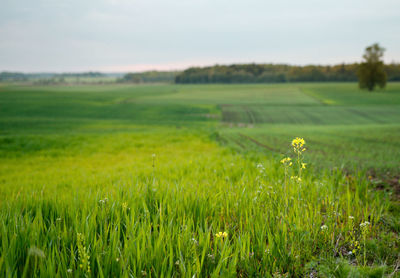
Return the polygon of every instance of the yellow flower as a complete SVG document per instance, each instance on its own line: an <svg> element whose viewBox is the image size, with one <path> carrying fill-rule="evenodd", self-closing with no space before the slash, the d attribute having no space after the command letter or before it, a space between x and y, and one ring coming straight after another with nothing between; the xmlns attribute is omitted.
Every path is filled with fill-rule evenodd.
<svg viewBox="0 0 400 278"><path fill-rule="evenodd" d="M90 256L87 249L86 250L85 242L85 238L81 233L77 233L77 243L79 259L80 262L79 267L89 273L91 272L90 261Z"/></svg>
<svg viewBox="0 0 400 278"><path fill-rule="evenodd" d="M302 163L302 169L305 169L307 164L308 163Z"/></svg>
<svg viewBox="0 0 400 278"><path fill-rule="evenodd" d="M220 232L214 235L218 238L226 238L228 236L227 232L223 231L225 232Z"/></svg>
<svg viewBox="0 0 400 278"><path fill-rule="evenodd" d="M287 158L283 158L280 162L283 164L288 164L290 167L292 165L291 158L289 157L285 157Z"/></svg>
<svg viewBox="0 0 400 278"><path fill-rule="evenodd" d="M291 176L292 181L293 180L296 180L297 182L301 182L302 180L300 177L296 176Z"/></svg>
<svg viewBox="0 0 400 278"><path fill-rule="evenodd" d="M296 137L296 138L292 140L292 146L296 148L302 148L303 146L304 144L305 146L305 140L302 138Z"/></svg>
<svg viewBox="0 0 400 278"><path fill-rule="evenodd" d="M122 205L122 207L125 211L128 207L128 206L127 202L123 202Z"/></svg>

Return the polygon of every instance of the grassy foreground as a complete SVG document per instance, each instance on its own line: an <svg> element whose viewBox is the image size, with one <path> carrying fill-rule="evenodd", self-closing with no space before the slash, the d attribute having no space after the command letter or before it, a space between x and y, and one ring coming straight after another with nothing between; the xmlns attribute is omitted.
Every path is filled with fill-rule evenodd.
<svg viewBox="0 0 400 278"><path fill-rule="evenodd" d="M239 277L372 277L395 276L399 261L399 221L392 215L393 206L388 202L390 192L374 190L374 182L357 170L350 174L341 170L316 167L321 158L310 155L318 142L307 141L299 163L290 143L294 133L313 132L313 127L291 127L275 154L249 150L239 153L214 141L216 130L221 133L216 137L233 138L244 146L251 146L235 136L240 133L252 138L263 136L275 148L282 139L282 128L255 123L255 128L228 127L219 129L217 119L224 116L217 111L225 98L230 106L242 105L243 89L266 100L265 104L282 101L294 106L310 105L306 97L293 98L284 94L281 99L261 86L240 87L196 86L123 87L68 87L0 88L1 119L0 154L0 277L206 277L210 276ZM393 151L384 147L395 143L389 140L380 140L383 159L389 157ZM386 123L376 127L397 133L396 124ZM214 90L231 91L231 98L216 96ZM283 87L277 89L295 95L302 91ZM328 129L333 133L343 130L335 124ZM281 164L281 159L288 156L293 160ZM370 128L373 123L369 122L358 129ZM364 149L370 148L366 142L360 141ZM346 142L339 136L333 142ZM328 154L336 149L325 147ZM272 129L267 135L259 131ZM253 107L253 100L248 98L249 106ZM362 151L366 160L372 159ZM308 163L303 170L301 162ZM347 152L337 149L337 153Z"/></svg>

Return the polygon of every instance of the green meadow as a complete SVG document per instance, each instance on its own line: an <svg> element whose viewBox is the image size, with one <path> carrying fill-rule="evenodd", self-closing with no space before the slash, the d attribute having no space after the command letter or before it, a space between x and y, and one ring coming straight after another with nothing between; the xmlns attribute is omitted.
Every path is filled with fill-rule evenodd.
<svg viewBox="0 0 400 278"><path fill-rule="evenodd" d="M400 83L389 83L386 89L373 92L360 91L355 83L294 83L290 84L196 85L131 85L29 86L0 84L0 277L399 277L400 257L400 217L399 193L400 157ZM304 138L305 144L295 151L291 143L295 137Z"/></svg>

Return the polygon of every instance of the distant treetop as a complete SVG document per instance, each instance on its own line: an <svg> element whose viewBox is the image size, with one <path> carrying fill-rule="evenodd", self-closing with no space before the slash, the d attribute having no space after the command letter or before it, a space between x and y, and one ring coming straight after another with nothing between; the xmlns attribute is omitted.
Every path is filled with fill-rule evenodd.
<svg viewBox="0 0 400 278"><path fill-rule="evenodd" d="M295 82L340 82L357 81L357 72L360 65L356 63L351 64L341 64L330 66L315 65L299 66L295 66L284 64L246 64L218 65L207 67L193 67L186 70L176 76L175 83L272 83ZM384 65L385 71L387 72L389 81L400 81L400 64L391 64L389 65Z"/></svg>
<svg viewBox="0 0 400 278"><path fill-rule="evenodd" d="M367 89L370 91L374 90L375 86L380 86L378 87L383 88L386 86L386 82L388 78L383 60L383 56L385 49L379 46L380 45L376 43L367 47L363 56L364 61L360 65L357 73L359 80L359 87L362 89Z"/></svg>

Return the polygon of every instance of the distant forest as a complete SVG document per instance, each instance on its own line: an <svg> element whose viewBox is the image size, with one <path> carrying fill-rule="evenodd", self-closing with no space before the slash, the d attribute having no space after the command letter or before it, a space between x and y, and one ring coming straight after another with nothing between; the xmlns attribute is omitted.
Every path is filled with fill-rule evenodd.
<svg viewBox="0 0 400 278"><path fill-rule="evenodd" d="M343 64L331 66L307 65L309 66L294 66L282 64L244 64L222 65L217 65L209 67L195 67L187 69L175 77L175 83L179 83L183 84L188 83L273 83L296 82L337 82L358 81L357 72L359 64ZM400 81L400 64L393 64L385 65L385 70L389 81Z"/></svg>
<svg viewBox="0 0 400 278"><path fill-rule="evenodd" d="M8 72L0 72L0 82L30 82L34 84L44 85L78 83L93 83L97 84L110 83L171 83L183 84L218 83L273 83L296 82L354 82L358 80L357 75L359 64L343 64L331 66L307 65L309 66L295 66L283 64L246 64L218 65L207 67L193 67L183 71L151 71L125 74L92 72L74 73L30 73ZM400 64L392 63L384 66L388 81L400 81Z"/></svg>
<svg viewBox="0 0 400 278"><path fill-rule="evenodd" d="M133 73L128 73L124 75L121 79L118 80L118 82L137 83L163 83L167 82L172 83L174 82L177 75L181 73L182 72L174 71L149 71L145 72Z"/></svg>
<svg viewBox="0 0 400 278"><path fill-rule="evenodd" d="M29 73L11 72L3 71L5 72L0 72L0 82L3 81L25 81L34 80L53 79L76 78L87 78L102 77L106 76L103 73L97 72L70 73Z"/></svg>

